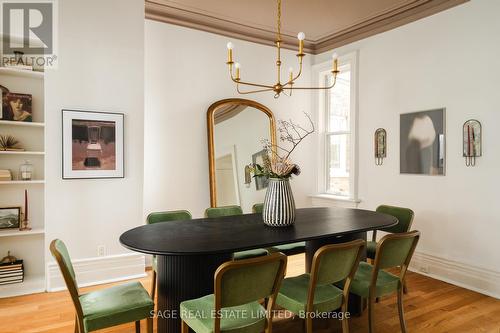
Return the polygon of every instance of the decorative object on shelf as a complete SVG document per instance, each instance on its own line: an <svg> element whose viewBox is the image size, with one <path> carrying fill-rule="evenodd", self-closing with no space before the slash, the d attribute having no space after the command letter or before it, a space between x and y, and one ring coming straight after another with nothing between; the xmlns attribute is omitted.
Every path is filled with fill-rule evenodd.
<svg viewBox="0 0 500 333"><path fill-rule="evenodd" d="M25 188L24 195L24 215L20 226L20 230L23 231L28 231L32 229L31 226L28 213L29 204L28 203L28 193L26 189Z"/></svg>
<svg viewBox="0 0 500 333"><path fill-rule="evenodd" d="M445 175L445 108L433 110L409 113L400 115L400 172L404 174Z"/></svg>
<svg viewBox="0 0 500 333"><path fill-rule="evenodd" d="M10 135L0 135L0 150L5 151L24 151L24 149L18 146L19 142L19 141L12 136Z"/></svg>
<svg viewBox="0 0 500 333"><path fill-rule="evenodd" d="M375 132L374 138L375 164L378 165L382 165L383 163L383 159L386 158L387 135L386 130L382 128L378 128Z"/></svg>
<svg viewBox="0 0 500 333"><path fill-rule="evenodd" d="M256 167L268 164L269 160L266 149L264 149L252 155L252 162L253 162L252 166ZM254 176L255 180L256 190L261 190L268 187L269 179L267 176L263 175L256 175Z"/></svg>
<svg viewBox="0 0 500 333"><path fill-rule="evenodd" d="M19 172L18 179L24 181L31 181L33 178L34 172L34 168L33 164L31 164L29 160L25 160L23 164L21 164L19 168Z"/></svg>
<svg viewBox="0 0 500 333"><path fill-rule="evenodd" d="M8 251L7 256L3 258L0 262L0 285L3 285L16 283L20 283L24 281L24 271L23 260L18 260L15 256L10 255L10 251Z"/></svg>
<svg viewBox="0 0 500 333"><path fill-rule="evenodd" d="M476 162L476 157L482 156L482 128L481 124L478 120L470 119L465 122L463 126L463 156L465 159L466 166L471 167L475 166Z"/></svg>
<svg viewBox="0 0 500 333"><path fill-rule="evenodd" d="M33 66L28 63L28 58L23 58L24 54L23 52L19 51L14 51L14 57L3 57L3 65L8 68L12 68L18 70L33 70Z"/></svg>
<svg viewBox="0 0 500 333"><path fill-rule="evenodd" d="M277 0L277 34L275 43L277 50L277 58L275 62L277 71L277 82L273 84L264 84L242 81L240 75L241 68L240 64L233 61L233 43L227 43L228 55L228 59L226 63L229 67L230 77L233 82L235 82L238 93L243 94L262 92L274 91L275 95L274 97L278 98L282 92L286 95L291 95L293 90L299 89L316 90L320 89L327 90L333 88L335 85L337 76L339 72L337 55L334 52L332 63L332 83L323 87L294 87L295 81L300 77L302 70L303 59L305 55L303 48L304 48L305 33L299 32L298 37L298 54L299 68L297 73L295 76L291 66L289 70L289 76L283 84L281 81L281 67L282 63L281 58L281 45L282 41L281 30L281 0ZM245 91L240 91L240 85L255 87L255 90ZM233 73L233 64L235 68L235 73Z"/></svg>
<svg viewBox="0 0 500 333"><path fill-rule="evenodd" d="M10 170L6 169L0 169L0 181L12 181L12 174Z"/></svg>
<svg viewBox="0 0 500 333"><path fill-rule="evenodd" d="M2 114L1 119L4 120L16 121L25 122L32 122L32 95L26 94L8 92L2 96Z"/></svg>
<svg viewBox="0 0 500 333"><path fill-rule="evenodd" d="M310 123L310 129L306 129L290 120L288 121L278 120L278 132L280 135L280 140L288 145L276 145L266 139L262 140L267 156L264 160L264 165L255 164L253 172L255 177L264 176L269 178L269 182L263 205L263 220L265 224L275 227L291 226L295 220L295 203L289 181L292 175L300 175L300 168L290 160L291 154L304 139L315 131L314 124L309 115L305 113Z"/></svg>
<svg viewBox="0 0 500 333"><path fill-rule="evenodd" d="M0 229L20 228L21 216L21 207L3 207L5 208L0 208Z"/></svg>
<svg viewBox="0 0 500 333"><path fill-rule="evenodd" d="M117 178L124 178L124 114L116 113L83 111L71 110L62 110L63 124L63 179Z"/></svg>

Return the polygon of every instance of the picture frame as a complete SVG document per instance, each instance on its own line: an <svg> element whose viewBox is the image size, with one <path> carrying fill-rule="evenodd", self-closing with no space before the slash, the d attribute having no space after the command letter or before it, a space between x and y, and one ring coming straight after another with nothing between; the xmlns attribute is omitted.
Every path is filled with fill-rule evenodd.
<svg viewBox="0 0 500 333"><path fill-rule="evenodd" d="M118 113L76 110L62 109L62 179L94 179L117 178L124 178L124 113Z"/></svg>
<svg viewBox="0 0 500 333"><path fill-rule="evenodd" d="M446 168L446 108L439 108L429 110L400 114L400 174L433 175L444 176Z"/></svg>
<svg viewBox="0 0 500 333"><path fill-rule="evenodd" d="M7 91L5 91L6 87L3 87L2 92L2 105L0 115L0 120L8 121L21 122L32 122L33 120L32 99L32 95L28 94L18 93L14 93Z"/></svg>
<svg viewBox="0 0 500 333"><path fill-rule="evenodd" d="M0 207L0 230L7 229L19 229L21 224L21 207Z"/></svg>
<svg viewBox="0 0 500 333"><path fill-rule="evenodd" d="M269 183L269 178L265 176L254 176L256 189L258 191L267 188ZM267 156L267 151L264 149L256 153L252 154L252 159L253 165L259 164L258 165L262 166L264 162L264 156Z"/></svg>

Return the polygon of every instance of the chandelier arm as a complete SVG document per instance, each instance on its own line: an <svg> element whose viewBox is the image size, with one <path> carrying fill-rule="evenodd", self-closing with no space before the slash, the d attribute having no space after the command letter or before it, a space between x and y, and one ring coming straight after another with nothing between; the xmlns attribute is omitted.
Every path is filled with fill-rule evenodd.
<svg viewBox="0 0 500 333"><path fill-rule="evenodd" d="M285 82L284 86L291 85L299 78L302 72L302 59L301 57L299 64L299 71L297 75L286 83Z"/></svg>
<svg viewBox="0 0 500 333"><path fill-rule="evenodd" d="M326 90L330 89L334 87L336 83L336 74L334 74L334 79L331 85L330 86L320 87L294 87L292 86L287 88L287 89L292 90Z"/></svg>
<svg viewBox="0 0 500 333"><path fill-rule="evenodd" d="M239 85L237 85L237 92L240 94L248 94L262 92L272 91L273 89L271 88L261 89L249 91L241 91Z"/></svg>

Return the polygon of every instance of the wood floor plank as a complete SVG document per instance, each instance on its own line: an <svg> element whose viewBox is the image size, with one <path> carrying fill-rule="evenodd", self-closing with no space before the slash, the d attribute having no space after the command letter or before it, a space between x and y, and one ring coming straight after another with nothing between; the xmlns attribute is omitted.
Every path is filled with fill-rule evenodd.
<svg viewBox="0 0 500 333"><path fill-rule="evenodd" d="M404 298L405 313L409 332L428 333L442 333L446 332L467 333L472 332L500 333L500 300L490 297L415 273L409 271L408 276L409 293ZM68 292L45 293L0 299L0 333L72 333L74 328L74 309ZM396 296L391 295L383 298L374 306L375 320L375 332L380 333L400 332ZM302 320L280 310L280 318L275 319L273 333L302 333ZM314 333L341 332L340 321L332 319L325 321L314 321ZM304 255L289 257L287 276L294 276L304 273ZM360 333L367 332L367 312L360 317L351 318L350 325L351 333ZM135 333L134 323L97 331L101 333ZM106 285L82 288L81 292L87 292L118 284L114 283ZM139 280L149 291L150 276ZM144 320L141 324L142 331L146 331L146 324Z"/></svg>

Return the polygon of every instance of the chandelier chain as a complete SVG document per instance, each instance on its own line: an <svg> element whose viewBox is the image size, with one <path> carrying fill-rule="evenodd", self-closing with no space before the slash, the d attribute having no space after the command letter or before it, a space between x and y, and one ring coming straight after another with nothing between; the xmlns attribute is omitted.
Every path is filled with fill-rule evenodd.
<svg viewBox="0 0 500 333"><path fill-rule="evenodd" d="M281 0L277 0L278 9L277 18L277 41L281 41L281 2L282 2Z"/></svg>

